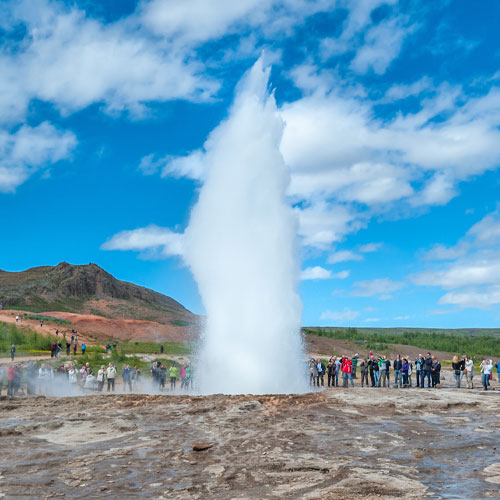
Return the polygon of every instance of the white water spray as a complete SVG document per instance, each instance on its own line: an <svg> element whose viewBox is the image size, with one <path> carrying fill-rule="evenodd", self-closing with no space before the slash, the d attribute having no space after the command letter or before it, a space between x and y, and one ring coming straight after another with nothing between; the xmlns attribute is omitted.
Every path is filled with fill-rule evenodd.
<svg viewBox="0 0 500 500"><path fill-rule="evenodd" d="M206 329L203 335L196 373L201 393L285 393L306 391L306 386L300 333L301 303L296 291L299 268L296 253L296 220L285 196L289 176L279 149L284 125L278 114L274 97L268 93L269 68L264 68L260 59L240 82L229 117L212 131L206 143L204 156L205 180L185 234L186 259L197 282L207 315Z"/></svg>

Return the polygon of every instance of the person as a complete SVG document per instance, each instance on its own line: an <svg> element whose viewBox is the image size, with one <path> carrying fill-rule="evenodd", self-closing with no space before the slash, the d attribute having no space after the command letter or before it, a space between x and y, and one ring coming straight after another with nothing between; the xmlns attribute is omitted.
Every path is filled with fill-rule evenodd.
<svg viewBox="0 0 500 500"><path fill-rule="evenodd" d="M38 378L40 394L46 394L49 388L49 384L50 380L52 377L52 370L47 366L43 363L42 364L39 369Z"/></svg>
<svg viewBox="0 0 500 500"><path fill-rule="evenodd" d="M131 370L129 365L125 364L123 367L122 377L123 379L123 389L124 393L128 384L129 387L130 392L132 392L131 375Z"/></svg>
<svg viewBox="0 0 500 500"><path fill-rule="evenodd" d="M345 359L343 367L344 378L344 382L343 387L348 387L348 379L350 382L352 387L354 387L354 383L352 375L352 360L346 356Z"/></svg>
<svg viewBox="0 0 500 500"><path fill-rule="evenodd" d="M423 358L422 354L419 354L415 361L416 379L418 388L422 386L423 387L422 381L421 378L422 376Z"/></svg>
<svg viewBox="0 0 500 500"><path fill-rule="evenodd" d="M16 349L15 344L12 344L10 352L11 360L11 361L15 361L14 360Z"/></svg>
<svg viewBox="0 0 500 500"><path fill-rule="evenodd" d="M184 363L181 367L180 371L181 383L181 389L184 389L186 381L186 366Z"/></svg>
<svg viewBox="0 0 500 500"><path fill-rule="evenodd" d="M327 367L328 387L334 386L335 384L335 364L333 358L331 357L328 363Z"/></svg>
<svg viewBox="0 0 500 500"><path fill-rule="evenodd" d="M370 358L368 362L368 366L370 377L371 383L371 387L375 387L375 366L376 362L373 357L374 356L370 354Z"/></svg>
<svg viewBox="0 0 500 500"><path fill-rule="evenodd" d="M319 387L321 381L321 386L324 387L324 377L326 369L326 368L324 364L320 358L318 358L317 361L317 374L318 372L317 379L317 386Z"/></svg>
<svg viewBox="0 0 500 500"><path fill-rule="evenodd" d="M102 365L98 371L97 378L97 388L98 392L102 392L106 375L106 370L105 365Z"/></svg>
<svg viewBox="0 0 500 500"><path fill-rule="evenodd" d="M109 393L111 388L114 393L115 389L115 379L117 371L113 364L113 363L110 362L108 367L106 371L107 383L107 393L108 391Z"/></svg>
<svg viewBox="0 0 500 500"><path fill-rule="evenodd" d="M132 382L132 386L134 390L137 390L139 386L140 382L141 373L137 365L135 365L131 376Z"/></svg>
<svg viewBox="0 0 500 500"><path fill-rule="evenodd" d="M355 379L357 378L356 374L359 355L358 353L355 353L351 360L352 362L352 378Z"/></svg>
<svg viewBox="0 0 500 500"><path fill-rule="evenodd" d="M81 351L82 355L85 355L86 349L86 344L82 342L81 347Z"/></svg>
<svg viewBox="0 0 500 500"><path fill-rule="evenodd" d="M335 368L335 386L338 387L338 381L340 368L341 364L339 359L335 356L334 358Z"/></svg>
<svg viewBox="0 0 500 500"><path fill-rule="evenodd" d="M402 362L402 366L401 370L403 379L403 388L407 388L408 386L408 376L409 364L407 359L405 358L403 358Z"/></svg>
<svg viewBox="0 0 500 500"><path fill-rule="evenodd" d="M15 318L16 323L18 323L19 317L20 316L16 315Z"/></svg>
<svg viewBox="0 0 500 500"><path fill-rule="evenodd" d="M70 385L76 387L77 383L77 371L74 365L72 364L70 364L68 371L68 381Z"/></svg>
<svg viewBox="0 0 500 500"><path fill-rule="evenodd" d="M380 369L379 362L380 361L374 358L373 361L373 366L375 383L375 387L379 387Z"/></svg>
<svg viewBox="0 0 500 500"><path fill-rule="evenodd" d="M3 385L4 375L5 377L5 371L2 365L0 365L0 396L1 396Z"/></svg>
<svg viewBox="0 0 500 500"><path fill-rule="evenodd" d="M160 363L159 370L159 375L160 389L164 390L167 376L167 371L163 363ZM177 379L178 377L178 370L177 368L176 377ZM174 384L174 389L175 387L175 382Z"/></svg>
<svg viewBox="0 0 500 500"><path fill-rule="evenodd" d="M493 366L492 365L489 360L484 360L481 364L482 381L484 390L488 390L489 384L490 374L491 376Z"/></svg>
<svg viewBox="0 0 500 500"><path fill-rule="evenodd" d="M425 382L426 377L427 379L427 387L430 388L431 386L431 381L432 359L431 354L432 353L428 352L423 362L422 371L421 388L424 388Z"/></svg>
<svg viewBox="0 0 500 500"><path fill-rule="evenodd" d="M434 356L432 356L432 364L431 371L432 387L434 388L438 385L440 384L440 377L441 365L438 359Z"/></svg>
<svg viewBox="0 0 500 500"><path fill-rule="evenodd" d="M310 379L310 385L315 386L316 384L316 380L318 376L318 372L317 365L314 359L315 358L312 358L309 363Z"/></svg>
<svg viewBox="0 0 500 500"><path fill-rule="evenodd" d="M381 379L380 386L387 387L389 388L390 384L390 380L389 376L390 370L390 362L385 355L381 357L380 363Z"/></svg>
<svg viewBox="0 0 500 500"><path fill-rule="evenodd" d="M75 341L73 345L73 355L76 356L77 346L77 342Z"/></svg>
<svg viewBox="0 0 500 500"><path fill-rule="evenodd" d="M456 388L460 388L461 379L462 375L461 368L462 364L460 360L459 362L458 356L454 355L452 361L452 367L456 384Z"/></svg>
<svg viewBox="0 0 500 500"><path fill-rule="evenodd" d="M68 355L70 355L70 351L71 345L67 340L66 342L66 355L70 356Z"/></svg>
<svg viewBox="0 0 500 500"><path fill-rule="evenodd" d="M170 386L171 390L175 390L177 377L178 377L178 368L176 367L174 362L172 362L171 365L169 372L170 380Z"/></svg>
<svg viewBox="0 0 500 500"><path fill-rule="evenodd" d="M31 395L35 395L37 391L37 366L34 361L30 360L28 364L26 372L27 386L27 394Z"/></svg>
<svg viewBox="0 0 500 500"><path fill-rule="evenodd" d="M500 361L496 363L497 377L498 382L500 383Z"/></svg>
<svg viewBox="0 0 500 500"><path fill-rule="evenodd" d="M55 334L56 332L56 336L57 338L59 334L59 330L57 328L56 330Z"/></svg>
<svg viewBox="0 0 500 500"><path fill-rule="evenodd" d="M464 371L466 377L467 389L473 389L474 364L472 359L468 355L466 358Z"/></svg>
<svg viewBox="0 0 500 500"><path fill-rule="evenodd" d="M191 364L189 360L188 360L186 364L186 387L188 390L190 386L193 387L193 379L192 375L193 373Z"/></svg>
<svg viewBox="0 0 500 500"><path fill-rule="evenodd" d="M8 367L7 374L7 384L8 382L7 391L7 395L10 396L14 396L15 392L15 384L17 372L17 368L16 365L12 364Z"/></svg>
<svg viewBox="0 0 500 500"><path fill-rule="evenodd" d="M402 380L401 371L402 365L401 356L399 353L393 363L394 375L394 387L399 388L402 384ZM418 377L417 375L417 379L418 381Z"/></svg>
<svg viewBox="0 0 500 500"><path fill-rule="evenodd" d="M81 387L84 387L87 375L88 375L87 370L85 365L83 365L80 369L80 379Z"/></svg>
<svg viewBox="0 0 500 500"><path fill-rule="evenodd" d="M162 343L160 346L160 353L163 354L164 352L164 347Z"/></svg>
<svg viewBox="0 0 500 500"><path fill-rule="evenodd" d="M368 364L367 359L363 359L360 366L361 380L361 387L364 387L364 383L366 383L367 388L369 384L368 379Z"/></svg>

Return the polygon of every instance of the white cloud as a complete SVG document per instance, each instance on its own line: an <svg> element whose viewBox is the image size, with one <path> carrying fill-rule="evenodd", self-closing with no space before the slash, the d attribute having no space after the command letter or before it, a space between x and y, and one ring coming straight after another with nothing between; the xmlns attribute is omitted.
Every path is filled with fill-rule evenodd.
<svg viewBox="0 0 500 500"><path fill-rule="evenodd" d="M355 72L363 74L371 70L378 74L383 74L392 62L399 54L404 39L411 31L410 27L404 26L403 19L399 17L396 17L391 19L385 20L370 28L366 33L364 39L364 43L358 51L350 66Z"/></svg>
<svg viewBox="0 0 500 500"><path fill-rule="evenodd" d="M370 243L362 245L358 248L361 253L372 253L378 251L383 244L384 243L379 242L377 243Z"/></svg>
<svg viewBox="0 0 500 500"><path fill-rule="evenodd" d="M326 269L320 266L315 266L313 267L309 267L305 269L301 272L301 280L323 280L332 278L332 274L331 270Z"/></svg>
<svg viewBox="0 0 500 500"><path fill-rule="evenodd" d="M436 245L424 256L426 260L449 260L450 262L417 273L410 277L415 284L422 286L428 286L439 287L447 292L439 300L439 304L451 304L463 307L486 309L499 304L500 290L499 286L500 278L500 211L497 209L484 217L470 228L455 246L447 247L440 245Z"/></svg>
<svg viewBox="0 0 500 500"><path fill-rule="evenodd" d="M323 312L320 318L321 320L344 321L351 321L355 319L359 316L360 313L361 312L349 309L345 309L342 311L334 311L328 310Z"/></svg>
<svg viewBox="0 0 500 500"><path fill-rule="evenodd" d="M380 318L368 318L364 320L362 320L366 323L372 323L379 322L380 320Z"/></svg>
<svg viewBox="0 0 500 500"><path fill-rule="evenodd" d="M174 232L167 228L159 227L155 225L151 225L146 227L132 230L127 230L119 232L101 246L102 250L127 250L140 252L143 256L148 257L161 258L173 256L182 256L184 252L183 234Z"/></svg>
<svg viewBox="0 0 500 500"><path fill-rule="evenodd" d="M337 273L332 274L332 278L341 279L345 279L349 277L350 275L350 271L348 270L344 270Z"/></svg>
<svg viewBox="0 0 500 500"><path fill-rule="evenodd" d="M327 259L327 262L331 264L348 261L358 261L363 260L362 256L353 252L349 250L340 250L342 251L337 251L330 254Z"/></svg>
<svg viewBox="0 0 500 500"><path fill-rule="evenodd" d="M0 129L0 192L12 192L32 174L39 169L69 157L77 142L73 133L60 131L46 121L35 127L24 125L15 132L11 133Z"/></svg>
<svg viewBox="0 0 500 500"><path fill-rule="evenodd" d="M393 281L387 278L381 279L359 281L354 283L353 288L352 295L362 297L366 297L378 295L381 300L385 300L391 298L390 294L404 287L406 285L402 282Z"/></svg>

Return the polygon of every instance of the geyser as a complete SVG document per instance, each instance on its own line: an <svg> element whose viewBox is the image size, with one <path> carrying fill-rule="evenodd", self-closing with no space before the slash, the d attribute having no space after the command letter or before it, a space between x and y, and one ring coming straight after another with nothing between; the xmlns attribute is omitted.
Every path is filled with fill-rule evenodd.
<svg viewBox="0 0 500 500"><path fill-rule="evenodd" d="M264 68L260 58L238 85L229 116L212 131L204 146L204 183L192 212L189 225L185 233L185 257L196 280L207 315L206 328L202 336L196 375L202 393L284 393L306 391L300 331L301 305L296 289L299 269L296 251L296 220L285 196L289 175L279 149L284 123L278 114L274 96L268 92L269 68Z"/></svg>

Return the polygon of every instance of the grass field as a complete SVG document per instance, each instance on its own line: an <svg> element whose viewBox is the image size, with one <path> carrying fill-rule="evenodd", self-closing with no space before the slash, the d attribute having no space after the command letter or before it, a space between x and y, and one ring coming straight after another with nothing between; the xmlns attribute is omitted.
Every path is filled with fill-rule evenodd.
<svg viewBox="0 0 500 500"><path fill-rule="evenodd" d="M482 333L475 333L480 330L437 330L425 329L419 330L386 328L388 329L348 328L308 327L303 329L303 334L338 339L350 340L365 343L367 348L378 351L383 351L387 349L387 344L399 344L413 346L432 351L441 351L453 353L466 353L472 356L481 355L500 356L500 336L496 335Z"/></svg>

